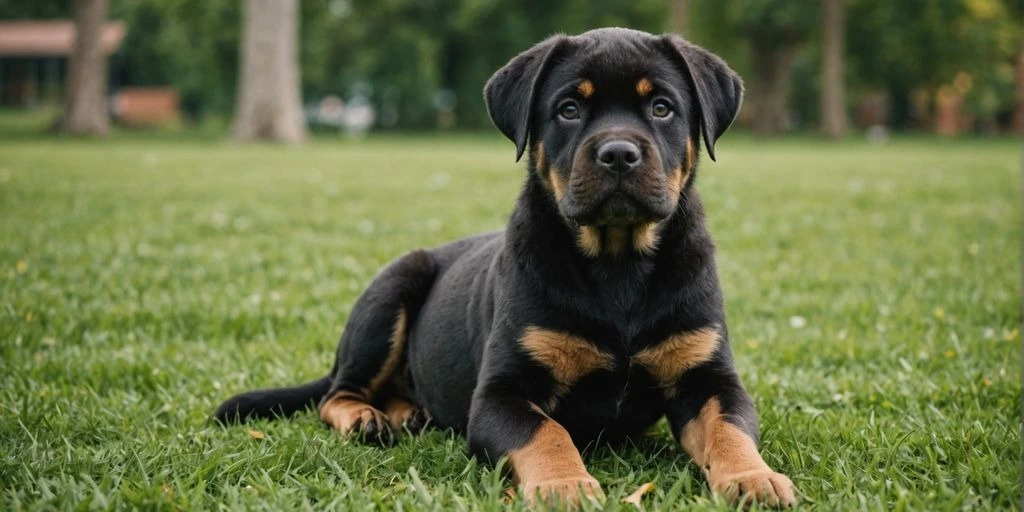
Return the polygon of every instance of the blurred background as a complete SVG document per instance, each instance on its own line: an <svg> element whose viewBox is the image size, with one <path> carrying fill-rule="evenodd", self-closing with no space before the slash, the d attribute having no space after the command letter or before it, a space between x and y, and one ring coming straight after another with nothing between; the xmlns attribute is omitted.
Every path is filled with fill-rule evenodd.
<svg viewBox="0 0 1024 512"><path fill-rule="evenodd" d="M302 0L0 0L0 105L8 115L30 116L38 125L74 133L105 134L111 124L128 129L186 130L201 126L243 139L261 138L297 143L313 132L358 134L370 130L490 130L480 90L490 74L515 54L554 32L577 33L600 26L626 26L655 33L675 31L723 56L745 78L748 94L738 125L762 137L789 132L814 132L836 138L852 132L882 139L892 131L925 132L944 135L1018 133L1024 125L1024 47L1022 41L1024 2L1013 0L639 0Z"/></svg>

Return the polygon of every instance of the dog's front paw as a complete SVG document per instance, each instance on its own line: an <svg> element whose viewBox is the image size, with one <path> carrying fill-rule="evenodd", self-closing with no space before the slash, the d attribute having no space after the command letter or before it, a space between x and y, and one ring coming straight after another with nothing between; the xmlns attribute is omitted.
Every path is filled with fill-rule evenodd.
<svg viewBox="0 0 1024 512"><path fill-rule="evenodd" d="M767 469L748 471L724 475L714 479L710 484L713 492L725 496L730 502L747 504L756 503L776 507L790 507L796 504L796 498L793 484L787 476Z"/></svg>
<svg viewBox="0 0 1024 512"><path fill-rule="evenodd" d="M598 481L588 474L583 476L552 479L520 483L520 489L528 503L542 502L550 504L578 505L582 498L592 502L599 503L604 497L603 491Z"/></svg>

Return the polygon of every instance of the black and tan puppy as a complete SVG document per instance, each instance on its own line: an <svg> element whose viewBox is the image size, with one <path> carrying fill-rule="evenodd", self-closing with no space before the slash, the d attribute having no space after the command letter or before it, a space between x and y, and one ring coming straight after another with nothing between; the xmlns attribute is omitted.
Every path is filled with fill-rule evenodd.
<svg viewBox="0 0 1024 512"><path fill-rule="evenodd" d="M736 116L742 97L742 82L721 59L675 35L657 36L625 29L599 29L576 36L555 35L514 58L491 78L485 89L486 104L496 126L515 143L519 157L529 149L529 173L505 231L477 236L404 256L383 270L353 307L330 375L301 387L250 392L230 399L215 414L222 421L289 414L318 402L321 420L339 431L387 441L399 429L417 430L425 421L466 432L471 452L493 461L505 456L525 495L571 499L601 493L600 484L587 472L578 449L594 441L613 442L640 435L665 415L680 444L704 472L714 492L774 505L795 503L791 480L769 468L757 451L758 423L753 405L733 366L712 245L694 180L701 136L712 159L715 143Z"/></svg>

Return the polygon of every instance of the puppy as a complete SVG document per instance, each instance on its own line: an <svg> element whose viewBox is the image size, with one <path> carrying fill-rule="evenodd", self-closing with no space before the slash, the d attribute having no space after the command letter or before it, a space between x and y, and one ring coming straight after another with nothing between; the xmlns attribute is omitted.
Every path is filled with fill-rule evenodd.
<svg viewBox="0 0 1024 512"><path fill-rule="evenodd" d="M299 387L248 392L226 401L214 415L222 422L287 415L318 403L320 418L334 430L388 443L399 430L416 431L428 422L466 433L471 452L491 462L505 457L526 499L576 500L601 495L601 486L586 470L578 449L596 441L615 442L641 435L665 415L678 442L703 471L712 490L733 499L786 507L796 502L791 480L769 468L757 450L759 420L733 365L712 244L695 182L701 137L712 160L716 142L737 115L743 91L740 79L720 58L678 37L608 27L575 36L555 35L520 54L493 75L484 90L488 111L496 127L515 143L517 158L529 153L528 174L506 229L407 254L383 269L356 303L341 338L333 368L326 377Z"/></svg>

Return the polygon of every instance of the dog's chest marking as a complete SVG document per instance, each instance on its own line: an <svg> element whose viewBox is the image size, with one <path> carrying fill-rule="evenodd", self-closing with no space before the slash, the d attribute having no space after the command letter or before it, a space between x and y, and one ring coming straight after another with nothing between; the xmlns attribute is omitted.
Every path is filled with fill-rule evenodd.
<svg viewBox="0 0 1024 512"><path fill-rule="evenodd" d="M721 340L718 326L713 325L696 330L678 333L670 336L662 342L646 348L634 354L630 360L631 365L641 366L655 379L664 390L667 397L674 397L677 392L675 384L685 372L710 360L719 346Z"/></svg>
<svg viewBox="0 0 1024 512"><path fill-rule="evenodd" d="M624 383L614 400L618 413L629 394L629 384L634 372L642 367L663 390L666 398L676 397L678 391L675 385L684 373L710 360L720 345L721 337L718 326L712 325L700 329L673 334L662 341L623 358L603 350L589 341L573 334L533 326L526 328L519 341L521 346L533 361L547 369L555 383L551 399L546 410L550 410L584 377L598 370L624 372Z"/></svg>
<svg viewBox="0 0 1024 512"><path fill-rule="evenodd" d="M556 383L555 395L562 396L576 383L586 375L598 370L611 370L615 368L615 357L611 354L603 351L593 344L583 338L564 332L545 329L532 326L526 329L520 339L520 344L524 350L534 361L548 369Z"/></svg>

